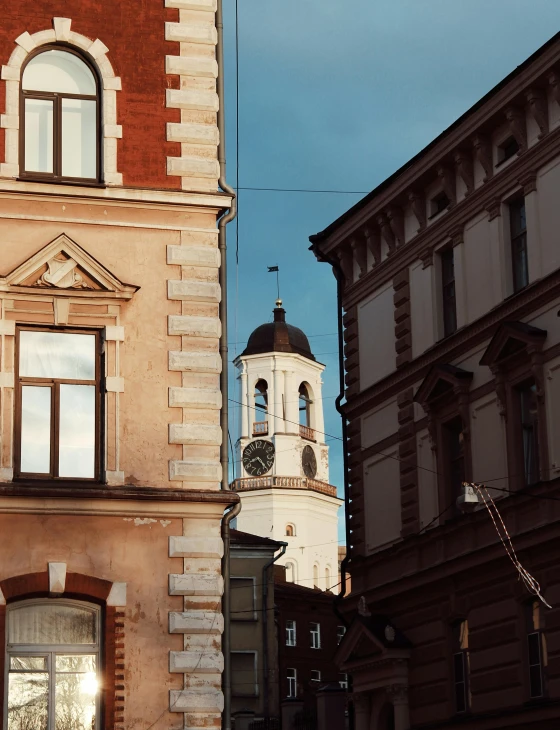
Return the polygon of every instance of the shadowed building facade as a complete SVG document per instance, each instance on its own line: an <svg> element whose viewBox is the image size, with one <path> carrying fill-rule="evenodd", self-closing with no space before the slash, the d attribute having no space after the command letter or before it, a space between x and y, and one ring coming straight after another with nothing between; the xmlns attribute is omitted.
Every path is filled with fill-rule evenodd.
<svg viewBox="0 0 560 730"><path fill-rule="evenodd" d="M0 648L0 721L5 728L101 728L122 730L129 727L220 728L222 699L221 516L238 497L221 489L221 428L218 217L231 205L230 197L219 192L216 1L208 0L88 1L71 3L24 0L4 9L0 38Z"/></svg>
<svg viewBox="0 0 560 730"><path fill-rule="evenodd" d="M310 238L317 260L329 263L337 274L344 318L347 450L348 566L352 575L351 593L339 604L351 626L336 655L340 669L352 675L357 730L445 729L458 726L479 729L556 727L560 713L560 583L558 543L560 455L560 261L558 245L560 170L560 38L555 36L421 152L324 231ZM487 483L523 564L538 579L551 610L524 588L483 504L466 513L457 508L463 481Z"/></svg>

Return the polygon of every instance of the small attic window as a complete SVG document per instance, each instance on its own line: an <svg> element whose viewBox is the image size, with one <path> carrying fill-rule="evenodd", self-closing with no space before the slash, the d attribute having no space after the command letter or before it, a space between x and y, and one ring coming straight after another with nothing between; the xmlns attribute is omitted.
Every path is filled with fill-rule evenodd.
<svg viewBox="0 0 560 730"><path fill-rule="evenodd" d="M506 139L503 143L498 146L498 160L497 164L499 165L511 158L515 156L519 151L519 144L512 135Z"/></svg>
<svg viewBox="0 0 560 730"><path fill-rule="evenodd" d="M430 217L434 217L448 208L450 201L446 193L442 191L432 198L430 202Z"/></svg>

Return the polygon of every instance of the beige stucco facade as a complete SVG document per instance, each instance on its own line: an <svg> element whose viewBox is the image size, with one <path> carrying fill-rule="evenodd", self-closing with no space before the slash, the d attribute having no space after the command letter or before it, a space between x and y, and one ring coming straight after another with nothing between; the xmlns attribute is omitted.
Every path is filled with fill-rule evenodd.
<svg viewBox="0 0 560 730"><path fill-rule="evenodd" d="M35 598L55 601L80 600L101 606L103 654L99 677L103 716L97 722L107 730L146 726L190 729L220 727L223 702L221 524L224 511L239 499L222 484L220 409L220 263L217 220L231 205L231 197L218 191L218 111L215 0L146 2L143 38L127 35L138 14L138 3L121 3L122 24L112 24L111 13L92 13L87 2L70 18L60 18L46 2L38 14L24 4L9 16L0 37L1 64L0 177L0 619L0 675L4 676L4 621L12 603ZM21 430L18 338L21 327L96 334L99 340L96 415L96 466L94 479L33 478L21 468L18 441ZM59 44L85 60L95 72L102 115L99 130L100 178L93 183L34 179L23 169L21 137L24 122L19 104L21 76L30 58ZM5 676L0 691L0 724L5 723L8 696ZM130 48L143 48L131 64Z"/></svg>

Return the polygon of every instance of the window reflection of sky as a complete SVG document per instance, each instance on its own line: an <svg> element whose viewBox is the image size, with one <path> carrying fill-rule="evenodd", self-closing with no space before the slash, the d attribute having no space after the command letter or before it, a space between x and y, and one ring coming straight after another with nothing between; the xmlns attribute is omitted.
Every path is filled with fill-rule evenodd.
<svg viewBox="0 0 560 730"><path fill-rule="evenodd" d="M20 332L20 354L19 375L25 377L88 380L95 380L95 335L34 331L24 331Z"/></svg>

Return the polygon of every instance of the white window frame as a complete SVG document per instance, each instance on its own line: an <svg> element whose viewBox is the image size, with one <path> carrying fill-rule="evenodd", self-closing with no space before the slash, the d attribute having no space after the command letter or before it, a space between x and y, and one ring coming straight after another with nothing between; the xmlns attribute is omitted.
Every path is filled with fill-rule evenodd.
<svg viewBox="0 0 560 730"><path fill-rule="evenodd" d="M98 685L102 686L101 648L102 644L101 629L101 611L99 606L87 602L62 599L32 599L15 602L8 606L5 619L6 624L5 676L3 689L4 707L3 727L8 728L8 700L10 656L43 656L47 658L47 672L49 680L49 710L47 730L55 730L55 711L53 674L55 674L54 659L57 654L95 655L97 677ZM97 643L91 644L67 645L63 644L51 645L43 644L29 645L8 643L10 612L19 608L53 604L77 607L91 611L96 617L96 631ZM102 721L101 712L101 692L97 691L95 712L96 726L100 725Z"/></svg>
<svg viewBox="0 0 560 730"><path fill-rule="evenodd" d="M337 628L337 645L339 645L345 635L346 631L346 627L342 625L338 625Z"/></svg>
<svg viewBox="0 0 560 730"><path fill-rule="evenodd" d="M321 640L320 623L310 622L310 647L313 649L321 649Z"/></svg>
<svg viewBox="0 0 560 730"><path fill-rule="evenodd" d="M297 639L297 626L295 620L287 619L286 622L286 646L295 647Z"/></svg>
<svg viewBox="0 0 560 730"><path fill-rule="evenodd" d="M288 691L287 698L297 698L297 670L294 668L286 668L286 675L288 686Z"/></svg>
<svg viewBox="0 0 560 730"><path fill-rule="evenodd" d="M348 674L346 673L340 673L339 676L340 677L339 682L339 686L343 689L347 690L348 688Z"/></svg>
<svg viewBox="0 0 560 730"><path fill-rule="evenodd" d="M321 671L319 670L311 670L311 682L321 682Z"/></svg>

